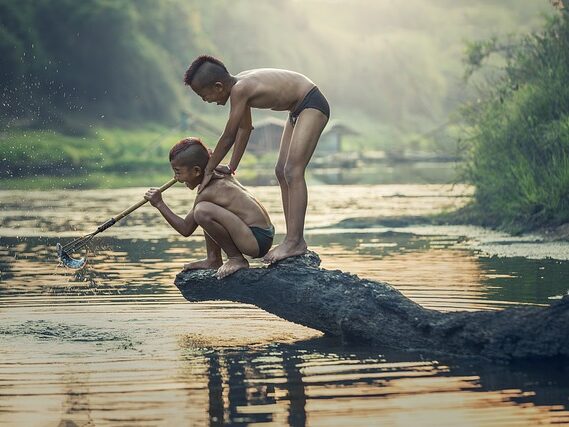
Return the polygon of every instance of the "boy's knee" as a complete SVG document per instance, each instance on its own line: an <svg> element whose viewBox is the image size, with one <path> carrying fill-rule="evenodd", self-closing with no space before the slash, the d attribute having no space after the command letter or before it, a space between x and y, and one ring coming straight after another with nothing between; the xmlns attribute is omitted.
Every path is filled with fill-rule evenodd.
<svg viewBox="0 0 569 427"><path fill-rule="evenodd" d="M284 177L287 183L296 182L294 181L302 180L304 177L305 169L302 167L297 166L293 165L286 165L284 169Z"/></svg>
<svg viewBox="0 0 569 427"><path fill-rule="evenodd" d="M212 216L212 211L210 207L208 202L199 202L194 208L194 220L200 225L207 222L211 220Z"/></svg>
<svg viewBox="0 0 569 427"><path fill-rule="evenodd" d="M282 183L286 182L285 177L285 170L284 165L278 164L277 164L275 168L275 174L279 182Z"/></svg>

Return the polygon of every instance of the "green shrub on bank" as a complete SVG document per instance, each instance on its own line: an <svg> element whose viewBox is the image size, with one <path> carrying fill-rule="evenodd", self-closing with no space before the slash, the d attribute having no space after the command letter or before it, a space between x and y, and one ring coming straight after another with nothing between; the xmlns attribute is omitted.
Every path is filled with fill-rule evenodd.
<svg viewBox="0 0 569 427"><path fill-rule="evenodd" d="M70 136L54 131L22 130L14 130L0 134L0 189L80 188L103 188L156 185L172 176L168 158L170 148L182 138L188 136L188 132L179 128L170 128L154 125L147 125L142 128L131 129L113 128L97 128L83 136ZM259 159L249 153L245 153L240 165L239 177L246 178L257 173L258 169L267 168L272 169L276 160L277 153L270 153Z"/></svg>
<svg viewBox="0 0 569 427"><path fill-rule="evenodd" d="M0 160L0 178L8 179L47 176L60 177L73 175L81 176L96 172L112 172L121 173L140 170L155 170L169 173L168 150L179 138L178 132L162 127L152 127L136 130L114 129L96 129L84 136L69 136L53 131L18 130L4 133L0 139L0 149L2 153Z"/></svg>
<svg viewBox="0 0 569 427"><path fill-rule="evenodd" d="M486 58L495 53L502 53L507 61L503 76L481 99L464 109L464 116L471 126L471 135L466 146L467 154L466 176L476 187L474 202L468 209L485 225L499 226L518 231L544 226L558 225L569 220L569 14L566 13L548 21L543 31L528 36L514 47L491 43L476 47ZM473 66L480 65L480 55L474 55L479 62Z"/></svg>

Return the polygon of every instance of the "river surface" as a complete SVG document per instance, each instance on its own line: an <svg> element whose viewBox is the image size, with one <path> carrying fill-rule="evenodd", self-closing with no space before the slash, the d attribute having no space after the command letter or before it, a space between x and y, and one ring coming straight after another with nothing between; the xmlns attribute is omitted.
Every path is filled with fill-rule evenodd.
<svg viewBox="0 0 569 427"><path fill-rule="evenodd" d="M54 245L85 234L140 199L145 188L111 190L0 192L0 426L135 426L230 425L357 426L524 426L569 423L569 368L559 363L535 363L508 365L385 349L347 346L314 330L287 322L250 305L221 301L189 304L172 283L184 263L205 256L202 234L186 238L176 235L151 206L144 206L94 239L85 269L73 272L58 265ZM566 294L569 287L569 244L547 243L535 236L513 237L473 227L387 226L382 221L352 228L344 220L352 218L385 218L433 213L463 205L469 198L472 190L462 185L311 185L305 235L311 249L320 254L323 268L346 270L369 279L389 282L414 301L437 310L496 310L525 304L546 305ZM279 242L285 229L278 187L250 187L271 213ZM177 213L184 216L191 207L194 193L177 185L163 196Z"/></svg>

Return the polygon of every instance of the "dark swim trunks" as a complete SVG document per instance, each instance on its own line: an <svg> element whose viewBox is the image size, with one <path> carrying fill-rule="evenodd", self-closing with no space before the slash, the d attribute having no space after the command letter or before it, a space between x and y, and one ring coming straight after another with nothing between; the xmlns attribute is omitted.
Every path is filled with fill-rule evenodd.
<svg viewBox="0 0 569 427"><path fill-rule="evenodd" d="M256 258L262 257L268 252L272 245L275 232L273 224L267 229L261 227L251 226L249 227L257 241L259 249L259 253Z"/></svg>
<svg viewBox="0 0 569 427"><path fill-rule="evenodd" d="M289 120L292 126L294 126L298 117L303 110L307 108L313 108L319 110L329 118L330 116L330 108L328 103L326 99L316 86L311 89L299 104L290 112L289 116Z"/></svg>

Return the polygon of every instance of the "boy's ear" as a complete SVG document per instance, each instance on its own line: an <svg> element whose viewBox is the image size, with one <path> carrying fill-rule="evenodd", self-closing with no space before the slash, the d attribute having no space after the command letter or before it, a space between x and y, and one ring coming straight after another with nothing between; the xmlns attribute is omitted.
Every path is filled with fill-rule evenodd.
<svg viewBox="0 0 569 427"><path fill-rule="evenodd" d="M222 82L221 82L218 81L214 83L214 88L218 90L223 90L224 86Z"/></svg>
<svg viewBox="0 0 569 427"><path fill-rule="evenodd" d="M193 172L196 176L200 175L202 172L202 168L196 165L192 168Z"/></svg>

